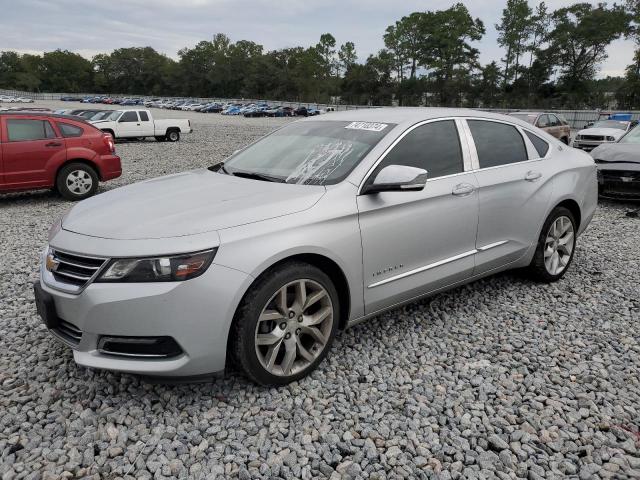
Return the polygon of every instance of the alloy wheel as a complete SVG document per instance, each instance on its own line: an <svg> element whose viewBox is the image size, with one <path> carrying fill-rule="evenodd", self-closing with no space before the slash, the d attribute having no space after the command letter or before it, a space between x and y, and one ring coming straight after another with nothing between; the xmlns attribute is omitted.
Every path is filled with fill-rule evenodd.
<svg viewBox="0 0 640 480"><path fill-rule="evenodd" d="M552 275L559 275L565 270L571 258L575 243L575 234L572 221L566 216L560 216L551 224L545 240L544 259L545 267L548 273Z"/></svg>
<svg viewBox="0 0 640 480"><path fill-rule="evenodd" d="M67 175L66 180L66 185L69 191L76 195L83 195L90 191L93 185L93 180L90 175L86 171L82 170L73 170Z"/></svg>
<svg viewBox="0 0 640 480"><path fill-rule="evenodd" d="M262 367L270 373L279 376L291 376L305 369L318 358L325 348L330 338L334 319L332 301L326 289L317 282L309 279L301 279L286 284L275 293L263 308L257 323L255 333L255 350Z"/></svg>

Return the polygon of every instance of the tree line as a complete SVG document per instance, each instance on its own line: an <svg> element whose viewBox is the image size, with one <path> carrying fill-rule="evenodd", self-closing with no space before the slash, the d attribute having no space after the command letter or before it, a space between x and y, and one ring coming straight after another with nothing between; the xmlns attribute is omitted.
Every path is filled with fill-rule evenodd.
<svg viewBox="0 0 640 480"><path fill-rule="evenodd" d="M410 13L386 28L383 37L385 47L359 63L355 44L348 41L340 45L329 32L321 35L316 45L265 51L263 46L248 40L233 42L223 33L179 51L175 60L149 47L122 48L87 59L71 51L57 50L38 55L0 51L0 87L39 92L85 92L164 96L247 98L262 98L294 101L375 105L425 105L482 107L601 108L614 96L620 108L640 108L640 0L626 0L626 4L578 3L551 12L544 2L532 7L527 0L508 0L497 25L498 43L504 54L501 60L481 66L477 44L487 32L481 19L472 17L464 4L459 3L443 10ZM609 45L620 37L633 40L636 46L634 59L623 77L596 79Z"/></svg>

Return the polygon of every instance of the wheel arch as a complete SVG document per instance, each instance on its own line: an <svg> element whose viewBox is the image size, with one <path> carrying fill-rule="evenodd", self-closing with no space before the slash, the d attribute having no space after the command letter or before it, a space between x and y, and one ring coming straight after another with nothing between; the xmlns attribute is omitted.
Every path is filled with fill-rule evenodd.
<svg viewBox="0 0 640 480"><path fill-rule="evenodd" d="M340 317L339 328L344 329L348 323L351 310L351 293L347 277L341 267L332 259L325 255L310 252L308 253L299 253L291 254L271 263L262 270L253 280L242 296L243 299L257 281L274 269L284 264L291 262L300 262L309 264L319 269L329 276L337 290L339 298L340 310ZM236 309L240 307L242 300Z"/></svg>
<svg viewBox="0 0 640 480"><path fill-rule="evenodd" d="M61 170L66 166L72 163L80 163L85 165L93 169L98 177L100 181L103 181L103 177L99 167L96 163L91 160L80 157L75 158L70 158L66 160L56 167L54 178L54 182L56 181Z"/></svg>
<svg viewBox="0 0 640 480"><path fill-rule="evenodd" d="M560 207L564 207L568 209L572 214L576 222L576 231L580 230L582 219L582 214L581 209L578 203L574 199L570 198L566 198L558 203L551 209L549 213L556 208Z"/></svg>

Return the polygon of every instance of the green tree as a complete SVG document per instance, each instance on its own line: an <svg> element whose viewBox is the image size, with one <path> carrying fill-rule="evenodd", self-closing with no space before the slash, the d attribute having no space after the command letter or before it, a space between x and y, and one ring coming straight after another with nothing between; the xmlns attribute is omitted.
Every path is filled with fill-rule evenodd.
<svg viewBox="0 0 640 480"><path fill-rule="evenodd" d="M351 67L356 64L357 60L357 56L354 43L349 41L342 45L341 46L338 52L338 56L340 68L344 73Z"/></svg>
<svg viewBox="0 0 640 480"><path fill-rule="evenodd" d="M410 70L409 78L415 78L420 58L424 57L423 52L423 44L426 13L415 12L407 16L403 17L392 26L387 27L383 38L387 49L393 53L396 60L396 67L398 78L402 81L406 69Z"/></svg>
<svg viewBox="0 0 640 480"><path fill-rule="evenodd" d="M470 90L470 73L479 67L478 61L479 51L469 43L480 40L485 32L484 24L480 19L471 17L467 8L462 3L457 3L448 9L434 12L427 12L423 25L424 31L430 33L424 40L421 49L421 64L430 69L430 75L439 94L441 106L446 106L458 104L462 101L463 90Z"/></svg>
<svg viewBox="0 0 640 480"><path fill-rule="evenodd" d="M609 7L605 3L600 3L595 7L588 3L579 3L568 7L559 9L552 14L552 30L549 35L549 44L556 63L560 69L560 80L571 101L580 103L588 94L588 81L595 77L598 67L607 57L606 48L611 42L630 32L630 15L622 6L616 5Z"/></svg>
<svg viewBox="0 0 640 480"><path fill-rule="evenodd" d="M526 48L527 42L531 34L532 12L527 0L507 0L507 4L502 13L501 23L495 26L498 33L498 44L502 47L506 49L506 54L503 59L504 65L504 85L505 89L508 82L512 79L517 80L519 72L520 58L523 54Z"/></svg>

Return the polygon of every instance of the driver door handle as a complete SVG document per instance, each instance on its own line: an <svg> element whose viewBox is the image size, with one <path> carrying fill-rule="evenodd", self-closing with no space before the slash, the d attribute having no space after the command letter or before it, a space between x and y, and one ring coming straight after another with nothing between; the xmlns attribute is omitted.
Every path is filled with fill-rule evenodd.
<svg viewBox="0 0 640 480"><path fill-rule="evenodd" d="M527 181L532 182L536 181L541 178L542 174L540 172L534 171L528 171L525 176L524 179Z"/></svg>
<svg viewBox="0 0 640 480"><path fill-rule="evenodd" d="M456 196L465 196L469 195L475 191L475 187L472 185L468 183L460 183L455 186L452 191L452 194Z"/></svg>

